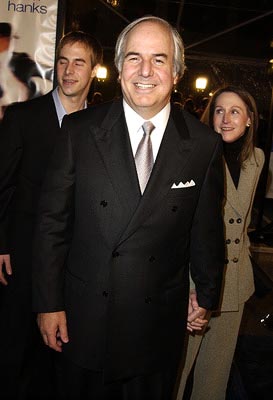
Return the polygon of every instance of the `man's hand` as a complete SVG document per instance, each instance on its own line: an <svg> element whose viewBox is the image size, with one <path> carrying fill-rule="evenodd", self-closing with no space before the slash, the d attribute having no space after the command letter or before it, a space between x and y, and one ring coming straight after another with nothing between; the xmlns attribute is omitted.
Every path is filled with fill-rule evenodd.
<svg viewBox="0 0 273 400"><path fill-rule="evenodd" d="M188 310L187 329L191 332L196 331L200 331L207 325L208 321L207 316L208 316L208 312L205 308L199 307L198 303L195 289L191 289L190 291L189 300Z"/></svg>
<svg viewBox="0 0 273 400"><path fill-rule="evenodd" d="M10 255L8 254L1 254L0 257L0 283L4 285L8 285L8 282L5 277L5 273L8 275L12 275L12 269L10 261ZM4 270L5 268L5 272Z"/></svg>
<svg viewBox="0 0 273 400"><path fill-rule="evenodd" d="M45 344L51 348L58 352L62 352L62 344L68 342L69 340L68 336L65 311L58 312L44 313L39 313L37 317L37 322Z"/></svg>

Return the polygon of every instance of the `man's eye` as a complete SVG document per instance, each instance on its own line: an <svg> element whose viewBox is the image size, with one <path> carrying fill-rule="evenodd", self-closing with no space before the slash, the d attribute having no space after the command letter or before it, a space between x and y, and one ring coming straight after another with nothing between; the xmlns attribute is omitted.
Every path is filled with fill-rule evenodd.
<svg viewBox="0 0 273 400"><path fill-rule="evenodd" d="M160 59L155 59L155 63L159 65L162 64L164 64L164 60Z"/></svg>
<svg viewBox="0 0 273 400"><path fill-rule="evenodd" d="M127 60L132 61L137 61L138 59L138 57L136 56L132 56Z"/></svg>
<svg viewBox="0 0 273 400"><path fill-rule="evenodd" d="M75 65L78 66L83 66L85 64L81 62L76 62Z"/></svg>

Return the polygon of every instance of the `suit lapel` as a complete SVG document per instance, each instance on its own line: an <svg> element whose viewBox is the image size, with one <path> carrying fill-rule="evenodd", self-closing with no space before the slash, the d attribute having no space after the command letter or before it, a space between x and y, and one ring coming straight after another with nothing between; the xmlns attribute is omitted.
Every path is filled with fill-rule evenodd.
<svg viewBox="0 0 273 400"><path fill-rule="evenodd" d="M109 111L100 128L96 131L95 138L97 145L102 157L110 179L121 205L124 209L124 216L130 217L139 203L140 194L138 186L138 182L133 155L132 153L129 135L125 119L121 100L113 103Z"/></svg>
<svg viewBox="0 0 273 400"><path fill-rule="evenodd" d="M171 189L171 187L174 182L176 176L178 176L187 163L195 144L194 140L190 138L188 129L181 113L177 114L175 110L172 110L162 141L150 178L145 191L139 202L138 206L127 228L122 236L121 240L124 240L134 232L157 207L160 207L165 197Z"/></svg>

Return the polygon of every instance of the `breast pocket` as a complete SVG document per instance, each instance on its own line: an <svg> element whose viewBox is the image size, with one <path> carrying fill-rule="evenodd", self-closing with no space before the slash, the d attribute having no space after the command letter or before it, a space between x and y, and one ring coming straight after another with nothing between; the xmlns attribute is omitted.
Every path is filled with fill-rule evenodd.
<svg viewBox="0 0 273 400"><path fill-rule="evenodd" d="M190 222L196 206L197 194L196 187L190 187L183 189L171 189L171 190L166 200L166 205L168 213L170 213L172 217L177 218L182 217L185 223Z"/></svg>
<svg viewBox="0 0 273 400"><path fill-rule="evenodd" d="M197 190L196 187L197 186L189 186L191 187L181 188L175 188L177 189L172 188L169 193L169 197L172 198L180 197L183 198L191 197L195 195Z"/></svg>

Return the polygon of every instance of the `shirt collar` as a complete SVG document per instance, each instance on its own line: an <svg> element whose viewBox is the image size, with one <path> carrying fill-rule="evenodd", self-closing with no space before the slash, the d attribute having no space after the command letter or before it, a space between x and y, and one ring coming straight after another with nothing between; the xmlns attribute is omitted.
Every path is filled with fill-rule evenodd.
<svg viewBox="0 0 273 400"><path fill-rule="evenodd" d="M127 102L123 99L123 104L127 125L129 132L135 131L139 129L143 124L146 120L144 119L129 106ZM170 103L168 103L160 112L150 119L148 120L153 123L156 128L159 127L164 127L164 131L169 118L170 112Z"/></svg>
<svg viewBox="0 0 273 400"><path fill-rule="evenodd" d="M58 93L58 87L57 87L53 90L52 94L55 105L56 110L58 118L59 124L61 127L62 120L63 118L67 113L62 104Z"/></svg>
<svg viewBox="0 0 273 400"><path fill-rule="evenodd" d="M59 124L61 126L63 118L67 113L62 104L58 91L58 87L57 87L53 90L52 94L55 105L56 110L58 118ZM87 108L87 101L86 102L85 100L84 109Z"/></svg>

